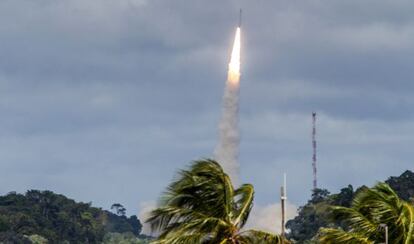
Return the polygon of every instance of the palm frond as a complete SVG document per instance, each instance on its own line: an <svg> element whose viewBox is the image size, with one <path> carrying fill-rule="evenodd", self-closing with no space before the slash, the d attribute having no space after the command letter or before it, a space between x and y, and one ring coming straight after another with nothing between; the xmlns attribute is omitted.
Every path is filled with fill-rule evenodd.
<svg viewBox="0 0 414 244"><path fill-rule="evenodd" d="M209 241L209 237L203 234L197 233L191 233L193 234L174 235L168 236L164 238L155 240L150 243L152 244L186 244L205 243Z"/></svg>
<svg viewBox="0 0 414 244"><path fill-rule="evenodd" d="M377 233L378 229L378 223L374 222L365 215L353 208L349 208L338 206L332 207L332 209L335 216L338 218L344 219L349 226L351 230L358 229L358 230L363 232L368 236L374 235Z"/></svg>
<svg viewBox="0 0 414 244"><path fill-rule="evenodd" d="M244 231L240 233L240 229L244 226L247 220L253 204L254 194L254 189L252 185L248 184L244 184L235 190L228 175L224 173L222 168L218 162L210 160L195 161L187 170L180 171L173 182L169 185L166 191L160 199L158 208L152 211L150 216L146 222L150 223L152 230L160 234L157 240L152 243L157 244L196 243L247 244L276 244L281 242L281 237L277 235L255 230ZM286 239L285 243L289 243Z"/></svg>
<svg viewBox="0 0 414 244"><path fill-rule="evenodd" d="M346 232L340 229L325 228L321 228L319 231L318 238L319 236L319 242L323 244L374 244L375 242L370 240L365 236L359 233L351 232Z"/></svg>
<svg viewBox="0 0 414 244"><path fill-rule="evenodd" d="M414 206L399 198L393 189L388 185L384 183L379 183L371 188L366 188L360 191L354 198L350 208L340 207L334 207L333 212L336 218L344 220L349 226L349 231L345 232L339 229L323 229L320 233L320 240L324 240L324 243L351 243L355 239L368 240L372 242L384 242L383 230L380 229L383 224L387 225L390 240L393 240L393 243L411 243L413 239L414 229ZM359 243L357 240L355 243Z"/></svg>
<svg viewBox="0 0 414 244"><path fill-rule="evenodd" d="M238 198L235 203L234 216L233 224L241 228L244 226L248 218L250 212L253 205L254 193L254 189L252 185L250 184L245 184L235 190L235 197Z"/></svg>
<svg viewBox="0 0 414 244"><path fill-rule="evenodd" d="M408 203L404 203L403 205L403 209L400 219L399 217L399 222L401 222L403 226L408 227L404 233L407 233L404 235L405 243L406 244L412 243L414 232L414 206Z"/></svg>
<svg viewBox="0 0 414 244"><path fill-rule="evenodd" d="M168 187L166 191L160 199L158 208L152 211L146 222L150 223L152 231L159 233L159 241L168 240L172 243L177 240L194 240L194 238L204 238L207 236L214 238L219 235L223 235L226 229L231 229L231 215L233 211L234 201L234 188L229 178L218 163L212 160L202 160L193 162L188 170L183 170L179 172L176 178ZM176 239L180 236L186 239Z"/></svg>
<svg viewBox="0 0 414 244"><path fill-rule="evenodd" d="M154 210L150 213L150 217L146 221L151 224L151 229L155 232L163 230L168 232L173 230L175 226L179 225L181 229L182 226L183 228L183 224L190 223L201 223L213 220L217 222L222 225L227 224L219 218L210 217L205 215L201 213L196 212L190 209L177 207L173 206L164 206L166 207L161 207Z"/></svg>
<svg viewBox="0 0 414 244"><path fill-rule="evenodd" d="M237 237L238 240L240 240L240 243L257 244L277 244L282 243L282 238L280 235L272 234L267 232L256 230L248 230L240 233ZM285 239L284 243L288 244L290 243L289 241Z"/></svg>

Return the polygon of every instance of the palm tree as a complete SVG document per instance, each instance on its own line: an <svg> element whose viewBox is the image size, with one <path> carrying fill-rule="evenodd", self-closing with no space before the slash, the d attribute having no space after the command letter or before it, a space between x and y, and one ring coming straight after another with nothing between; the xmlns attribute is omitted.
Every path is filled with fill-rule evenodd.
<svg viewBox="0 0 414 244"><path fill-rule="evenodd" d="M387 225L389 234L389 243L402 243L406 244L413 243L414 211L413 205L399 198L397 194L385 183L379 183L372 188L366 188L362 190L355 197L350 208L342 207L334 207L333 212L335 217L344 220L348 227L346 230L329 228L321 228L319 235L319 239L321 243L345 243L349 244L356 243L360 244L365 243L370 244L384 242L385 238L384 231L381 226Z"/></svg>
<svg viewBox="0 0 414 244"><path fill-rule="evenodd" d="M165 193L160 200L159 207L151 212L151 217L146 221L150 224L153 231L159 233L159 238L153 243L166 244L171 244L178 243L182 244L207 243L230 244L259 243L280 243L282 239L280 236L257 230L242 230L247 220L253 204L254 192L253 186L249 184L244 184L235 190L229 177L218 163L212 160L194 161L189 170L182 170L175 181L169 185Z"/></svg>

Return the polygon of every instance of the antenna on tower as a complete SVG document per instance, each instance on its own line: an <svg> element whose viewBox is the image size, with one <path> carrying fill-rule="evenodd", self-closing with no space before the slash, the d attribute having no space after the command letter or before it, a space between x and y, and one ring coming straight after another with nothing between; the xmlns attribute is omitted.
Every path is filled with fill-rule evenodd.
<svg viewBox="0 0 414 244"><path fill-rule="evenodd" d="M317 169L316 165L317 159L317 151L316 132L316 112L312 112L312 140L313 154L312 158L313 176L313 189L315 190L317 187Z"/></svg>

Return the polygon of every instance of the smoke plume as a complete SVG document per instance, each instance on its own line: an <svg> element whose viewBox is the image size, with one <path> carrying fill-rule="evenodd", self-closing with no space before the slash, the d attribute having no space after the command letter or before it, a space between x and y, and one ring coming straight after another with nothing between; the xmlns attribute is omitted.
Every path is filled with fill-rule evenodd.
<svg viewBox="0 0 414 244"><path fill-rule="evenodd" d="M274 204L262 205L254 205L250 214L246 225L246 229L254 229L266 231L271 233L280 234L281 230L281 203L272 203ZM287 201L286 204L286 220L294 218L297 214L297 206Z"/></svg>
<svg viewBox="0 0 414 244"><path fill-rule="evenodd" d="M228 74L223 100L222 117L219 126L219 141L214 153L215 159L220 162L225 172L230 175L230 176L234 182L238 182L239 163L238 165L239 143L240 139L238 125L239 95L240 67L240 28L237 28L233 48L229 65Z"/></svg>

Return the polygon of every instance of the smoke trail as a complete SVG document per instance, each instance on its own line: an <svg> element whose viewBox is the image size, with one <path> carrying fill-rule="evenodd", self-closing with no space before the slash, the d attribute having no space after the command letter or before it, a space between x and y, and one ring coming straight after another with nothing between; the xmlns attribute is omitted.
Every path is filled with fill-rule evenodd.
<svg viewBox="0 0 414 244"><path fill-rule="evenodd" d="M281 231L281 203L273 203L266 205L259 205L255 204L252 209L245 227L248 229L254 229L266 231L272 233L279 234ZM293 219L297 214L297 206L287 201L286 204L286 220Z"/></svg>
<svg viewBox="0 0 414 244"><path fill-rule="evenodd" d="M225 171L236 185L239 183L239 165L238 160L240 136L238 126L239 95L240 69L240 49L241 45L240 38L240 27L237 29L230 61L227 80L225 87L221 120L219 126L219 141L214 153L215 158L222 166ZM247 227L252 227L256 229L273 232L274 233L280 233L281 229L281 206L279 202L267 205L255 205L252 210L251 215L247 223ZM296 206L286 201L286 221L292 218L297 214L296 210Z"/></svg>
<svg viewBox="0 0 414 244"><path fill-rule="evenodd" d="M227 174L229 174L233 181L238 182L239 164L238 165L239 144L240 139L238 126L239 94L240 68L240 27L237 28L231 57L229 65L228 74L223 100L222 116L219 127L219 141L214 153L215 159L220 162Z"/></svg>

